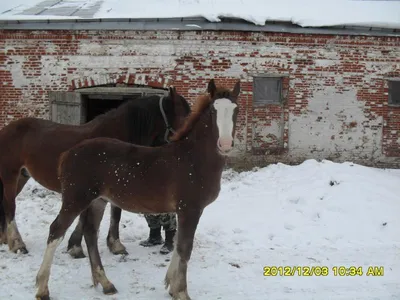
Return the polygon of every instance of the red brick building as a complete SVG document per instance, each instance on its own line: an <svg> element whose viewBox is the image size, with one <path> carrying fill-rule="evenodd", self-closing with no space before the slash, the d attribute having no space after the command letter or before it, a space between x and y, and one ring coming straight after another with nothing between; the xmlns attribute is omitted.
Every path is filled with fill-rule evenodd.
<svg viewBox="0 0 400 300"><path fill-rule="evenodd" d="M29 116L53 119L60 122L80 123L90 120L97 113L141 92L154 92L148 88L162 88L173 85L190 100L205 90L207 81L211 78L230 86L240 77L242 84L239 121L237 132L237 152L239 158L255 157L271 161L300 162L307 158L328 159L339 161L349 160L364 164L398 165L400 152L400 30L386 28L344 27L304 28L285 22L257 26L237 19L225 19L218 23L211 23L203 19L119 20L80 22L73 20L54 21L42 20L20 21L9 19L0 21L0 128L14 119Z"/></svg>

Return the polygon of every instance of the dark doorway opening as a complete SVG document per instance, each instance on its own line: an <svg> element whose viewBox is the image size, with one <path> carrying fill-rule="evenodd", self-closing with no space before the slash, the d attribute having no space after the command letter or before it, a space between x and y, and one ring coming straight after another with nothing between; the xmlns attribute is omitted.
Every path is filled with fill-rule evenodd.
<svg viewBox="0 0 400 300"><path fill-rule="evenodd" d="M115 100L95 99L88 99L86 103L86 122L89 122L99 115L103 114L107 112L112 109L116 108L124 102L123 100Z"/></svg>
<svg viewBox="0 0 400 300"><path fill-rule="evenodd" d="M125 102L136 98L139 96L131 95L100 95L102 96L96 95L87 95L84 100L85 108L86 122L89 122L98 116L118 107Z"/></svg>

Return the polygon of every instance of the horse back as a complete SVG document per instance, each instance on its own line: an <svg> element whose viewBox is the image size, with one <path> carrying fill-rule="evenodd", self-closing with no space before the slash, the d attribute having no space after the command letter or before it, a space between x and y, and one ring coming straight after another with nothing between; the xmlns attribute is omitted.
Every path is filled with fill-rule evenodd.
<svg viewBox="0 0 400 300"><path fill-rule="evenodd" d="M14 172L18 172L23 166L28 169L28 173L46 187L50 189L57 189L56 166L58 157L61 152L75 144L87 136L85 126L75 126L62 124L43 119L27 117L12 122L0 130L0 143L1 147L0 154L0 174Z"/></svg>
<svg viewBox="0 0 400 300"><path fill-rule="evenodd" d="M66 151L59 157L58 176L62 182L63 190L69 193L78 193L83 194L88 190L93 191L96 195L107 199L123 209L134 212L144 212L157 211L170 212L175 210L181 199L189 202L193 201L192 205L207 205L216 199L220 189L219 176L219 168L211 173L201 161L200 157L190 152L190 148L185 147L184 143L177 142L159 147L149 147L132 144L110 138L94 138L83 141ZM136 200L129 200L134 196Z"/></svg>
<svg viewBox="0 0 400 300"><path fill-rule="evenodd" d="M0 130L0 143L2 151L2 155L0 157L0 161L4 160L4 157L12 154L15 158L25 147L26 139L34 135L39 132L41 128L46 128L50 126L51 121L48 121L29 117L16 120L11 122ZM36 137L40 140L40 135Z"/></svg>

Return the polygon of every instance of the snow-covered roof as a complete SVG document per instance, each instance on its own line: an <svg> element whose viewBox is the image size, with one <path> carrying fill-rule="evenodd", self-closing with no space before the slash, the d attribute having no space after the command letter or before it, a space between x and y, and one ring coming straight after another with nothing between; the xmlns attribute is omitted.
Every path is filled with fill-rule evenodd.
<svg viewBox="0 0 400 300"><path fill-rule="evenodd" d="M400 0L388 1L316 0L211 0L81 0L3 0L0 4L0 20L48 20L91 19L114 19L179 18L202 17L211 22L221 22L220 18L224 17L241 19L257 25L263 25L267 22L275 21L287 22L304 27L349 26L358 26L400 29Z"/></svg>

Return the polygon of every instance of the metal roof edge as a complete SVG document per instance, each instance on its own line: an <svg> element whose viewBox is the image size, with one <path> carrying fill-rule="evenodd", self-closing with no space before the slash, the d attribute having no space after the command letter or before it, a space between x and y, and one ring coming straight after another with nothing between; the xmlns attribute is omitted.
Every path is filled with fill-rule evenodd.
<svg viewBox="0 0 400 300"><path fill-rule="evenodd" d="M376 36L391 36L396 37L400 36L400 29L393 29L373 27L351 26L307 27L303 27L287 22L268 22L264 25L257 25L243 20L233 19L224 19L220 22L210 22L203 18L176 18L160 19L156 18L148 19L130 19L126 18L116 19L96 19L92 18L88 19L79 18L75 19L53 19L9 20L0 20L0 30L136 30L140 31L153 30L180 31L232 31L255 32L275 32L305 34L351 35Z"/></svg>

